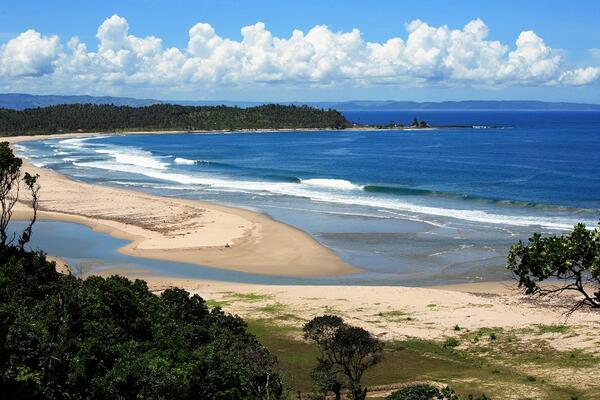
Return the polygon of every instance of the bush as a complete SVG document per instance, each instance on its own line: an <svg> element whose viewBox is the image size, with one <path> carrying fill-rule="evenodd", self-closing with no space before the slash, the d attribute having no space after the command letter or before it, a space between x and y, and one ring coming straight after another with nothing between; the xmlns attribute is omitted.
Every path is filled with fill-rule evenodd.
<svg viewBox="0 0 600 400"><path fill-rule="evenodd" d="M420 384L416 385L410 386L397 390L386 397L386 400L461 400L454 390L447 386L441 389L427 384ZM470 395L466 398L469 400L491 400L484 394L477 397Z"/></svg>
<svg viewBox="0 0 600 400"><path fill-rule="evenodd" d="M443 347L446 348L453 348L458 346L459 345L459 341L457 338L451 337L447 337L444 343Z"/></svg>
<svg viewBox="0 0 600 400"><path fill-rule="evenodd" d="M420 384L403 388L396 391L387 396L385 400L458 400L458 397L454 391L448 387L441 389L441 390L433 386L425 384Z"/></svg>
<svg viewBox="0 0 600 400"><path fill-rule="evenodd" d="M107 278L91 277L85 280L57 273L53 262L48 262L42 253L24 252L15 247L7 247L0 250L0 390L10 398L37 399L93 398L98 399L253 399L280 398L282 390L274 359L266 349L248 332L243 319L222 313L219 309L209 310L202 298L180 289L168 289L158 296L150 292L144 281L115 276Z"/></svg>

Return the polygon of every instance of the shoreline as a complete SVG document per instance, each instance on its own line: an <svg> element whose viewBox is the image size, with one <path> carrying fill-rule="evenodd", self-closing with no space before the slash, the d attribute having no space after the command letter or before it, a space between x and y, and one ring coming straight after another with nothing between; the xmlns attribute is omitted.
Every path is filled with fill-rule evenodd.
<svg viewBox="0 0 600 400"><path fill-rule="evenodd" d="M109 268L92 274L106 277L117 274L133 279L144 279L153 292L159 293L170 287L180 287L207 300L209 305L222 307L225 311L250 319L271 321L276 324L297 328L315 316L326 314L340 315L351 324L360 326L384 340L420 339L442 341L449 337L492 328L508 334L518 334L521 339L533 343L542 339L558 351L577 350L596 352L596 333L600 323L600 316L581 310L565 319L566 309L561 301L537 301L515 290L515 281L482 282L422 287L391 286L293 285L245 283L167 276L141 269ZM24 169L41 175L43 209L39 218L80 223L118 238L132 240L119 251L140 257L199 264L225 269L261 274L297 276L335 276L359 271L347 264L304 232L254 212L197 201L155 196L128 190L76 182L49 169L34 167L24 159ZM568 334L534 333L559 324L568 324ZM204 240L205 247L189 248L190 240ZM29 214L21 203L15 216L26 218ZM189 222L202 226L201 234L190 228ZM293 271L284 269L290 263L301 267ZM66 272L63 261L54 256L59 267ZM23 140L41 140L45 137L24 137ZM130 207L131 202L142 207L141 211ZM224 247L224 241L232 242L231 248ZM172 218L172 225L165 222L166 217ZM18 143L20 138L13 138L11 144Z"/></svg>
<svg viewBox="0 0 600 400"><path fill-rule="evenodd" d="M6 135L0 134L0 140L5 140L10 142L12 138L19 138L19 141L23 141L38 140L56 138L68 138L72 137L76 138L98 136L148 135L189 134L207 134L266 133L307 132L341 132L348 131L353 132L376 131L428 131L440 129L480 129L472 125L434 125L421 128L421 127L405 126L386 127L368 126L353 126L341 129L335 128L281 128L231 129L203 130L117 130L88 132L82 131L76 131L55 133L51 134L47 133L37 133L18 135ZM509 127L507 126L491 126L487 129L499 129Z"/></svg>
<svg viewBox="0 0 600 400"><path fill-rule="evenodd" d="M122 254L142 258L176 262L260 275L305 278L334 277L364 272L359 268L349 265L329 249L298 228L273 219L267 215L253 211L203 201L153 195L134 190L80 182L45 167L36 167L24 156L22 169L39 174L41 184L54 191L58 188L72 192L100 192L107 197L101 199L101 203L111 204L98 215L86 215L78 205L68 204L68 195L62 195L60 199L51 198L52 208L44 208L44 200L48 200L44 194L38 216L38 220L51 220L75 223L130 242L117 250ZM174 221L174 230L159 226L150 227L145 223L136 220L139 214L130 218L114 215L111 206L123 199L132 197L137 204L152 201L176 203L180 206L197 206L202 210L218 212L217 218L208 222L214 226L225 224L218 236L210 239L199 237L201 232L192 232L177 226L183 221ZM190 133L186 131L139 131L133 132L93 133L67 133L44 135L11 136L5 138L12 146L22 142L50 139L83 138L101 136L150 135L162 135ZM447 287L450 291L472 292L476 286L481 293L481 282L467 282L456 284L443 283L421 286L425 288ZM15 210L14 220L27 220L30 214L20 201ZM223 220L222 215L235 215L247 223L239 225ZM227 131L198 131L190 134L227 134ZM293 130L247 130L247 132L262 133ZM282 265L287 266L290 262L296 263L296 270L285 270ZM490 288L495 291L497 281L489 281ZM148 217L165 217L159 212L160 216L149 213ZM264 238L262 230L266 225L268 232ZM169 241L167 245L159 245L160 241ZM264 243L275 238L270 245ZM149 232L157 229L163 233ZM160 275L168 279L172 275ZM203 225L206 219L198 222Z"/></svg>
<svg viewBox="0 0 600 400"><path fill-rule="evenodd" d="M266 215L242 209L224 206L197 200L190 200L156 196L130 190L90 184L75 181L49 169L36 167L24 158L23 170L40 175L41 198L38 218L80 223L93 229L131 242L118 250L123 254L132 256L193 264L258 274L300 277L311 277L344 275L360 272L358 268L348 265L329 249L301 230L274 220ZM80 135L67 134L63 135L19 136L5 138L13 145L23 141L96 136L92 133ZM30 212L22 200L15 208L15 220L28 218Z"/></svg>

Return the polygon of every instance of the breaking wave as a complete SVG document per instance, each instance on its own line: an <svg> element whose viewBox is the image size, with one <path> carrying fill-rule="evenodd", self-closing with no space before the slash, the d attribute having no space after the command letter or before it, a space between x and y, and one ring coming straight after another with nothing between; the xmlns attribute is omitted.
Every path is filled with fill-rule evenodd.
<svg viewBox="0 0 600 400"><path fill-rule="evenodd" d="M176 157L174 160L175 165L176 164L185 165L193 165L197 163L195 162L197 161L184 158Z"/></svg>
<svg viewBox="0 0 600 400"><path fill-rule="evenodd" d="M316 202L322 202L347 206L360 206L393 211L403 217L428 216L443 217L488 224L523 226L539 226L551 229L565 230L571 228L575 221L565 215L532 215L519 209L534 206L528 203L510 202L474 196L466 196L425 189L380 185L361 185L344 179L322 178L300 178L292 176L272 174L249 174L247 179L234 178L219 171L212 173L203 172L201 168L190 171L176 166L204 164L219 165L219 163L205 160L198 161L181 157L158 156L140 148L92 143L86 143L89 139L74 138L60 141L60 151L67 151L75 146L78 150L77 158L65 157L61 159L71 161L73 166L81 168L91 168L143 176L164 182L164 186L174 190L181 184L181 189L247 193L264 196L290 196L306 198ZM463 207L459 200L474 200L502 205L513 204L516 212L475 207L466 203ZM433 204L425 202L426 197L436 197L450 200L445 203L438 201ZM230 164L225 170L232 168L243 168ZM172 159L172 164L166 162L166 158ZM85 153L86 157L81 157L81 153Z"/></svg>

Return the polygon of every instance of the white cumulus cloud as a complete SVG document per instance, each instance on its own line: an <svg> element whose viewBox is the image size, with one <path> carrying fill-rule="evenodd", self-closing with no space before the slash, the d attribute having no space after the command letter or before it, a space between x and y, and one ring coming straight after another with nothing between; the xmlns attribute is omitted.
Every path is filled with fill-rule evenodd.
<svg viewBox="0 0 600 400"><path fill-rule="evenodd" d="M61 47L59 37L57 36L44 37L40 33L30 29L4 44L0 48L0 75L9 77L32 76L38 76L54 72L54 64L60 54Z"/></svg>
<svg viewBox="0 0 600 400"><path fill-rule="evenodd" d="M588 67L586 68L580 68L563 72L559 78L560 82L567 85L578 86L587 85L597 80L600 76L600 67Z"/></svg>
<svg viewBox="0 0 600 400"><path fill-rule="evenodd" d="M358 28L347 32L336 32L323 25L318 25L306 32L294 30L289 37L275 37L262 22L241 28L241 41L221 37L210 24L201 22L189 28L187 46L163 48L161 39L153 36L139 37L131 34L127 19L114 15L102 22L97 31L98 45L93 50L76 38L70 38L64 47L57 36L44 36L34 30L28 30L0 47L0 85L19 85L19 79L36 79L66 88L99 87L112 88L130 85L148 88L184 88L188 90L273 83L296 86L348 85L360 87L381 85L416 86L456 86L501 87L520 85L539 86L580 86L592 84L600 78L600 68L585 66L572 69L564 67L560 54L549 46L533 31L520 32L514 44L505 44L488 38L489 29L481 19L472 20L460 29L452 29L447 26L432 26L419 19L406 24L406 37L393 37L381 42L367 42Z"/></svg>

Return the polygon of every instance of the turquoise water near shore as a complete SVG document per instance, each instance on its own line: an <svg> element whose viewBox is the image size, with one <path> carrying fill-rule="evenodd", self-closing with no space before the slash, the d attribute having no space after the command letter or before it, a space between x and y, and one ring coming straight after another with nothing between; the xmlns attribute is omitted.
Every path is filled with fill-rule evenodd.
<svg viewBox="0 0 600 400"><path fill-rule="evenodd" d="M509 245L535 232L561 233L580 220L594 226L600 214L600 113L566 112L378 112L348 113L348 119L363 123L409 122L415 116L435 124L471 125L477 128L422 131L360 131L109 136L90 139L53 139L22 144L21 153L31 158L33 163L45 166L82 181L128 188L162 195L201 199L259 211L304 230L352 264L366 270L357 278L363 281L384 281L391 284L428 284L506 278L504 263Z"/></svg>
<svg viewBox="0 0 600 400"><path fill-rule="evenodd" d="M34 234L28 248L32 250L39 250L51 255L58 255L68 263L74 275L80 276L112 269L137 270L141 273L155 274L161 276L167 276L247 283L264 284L289 284L296 285L300 284L323 285L341 284L346 285L374 285L395 284L389 282L387 274L377 274L363 273L332 277L304 278L252 274L204 266L127 256L119 253L118 249L128 243L126 240L117 239L103 233L96 232L86 226L74 223L57 221L37 221L35 227ZM10 222L9 230L19 233L25 228L27 222L21 221ZM412 282L418 284L427 282Z"/></svg>

